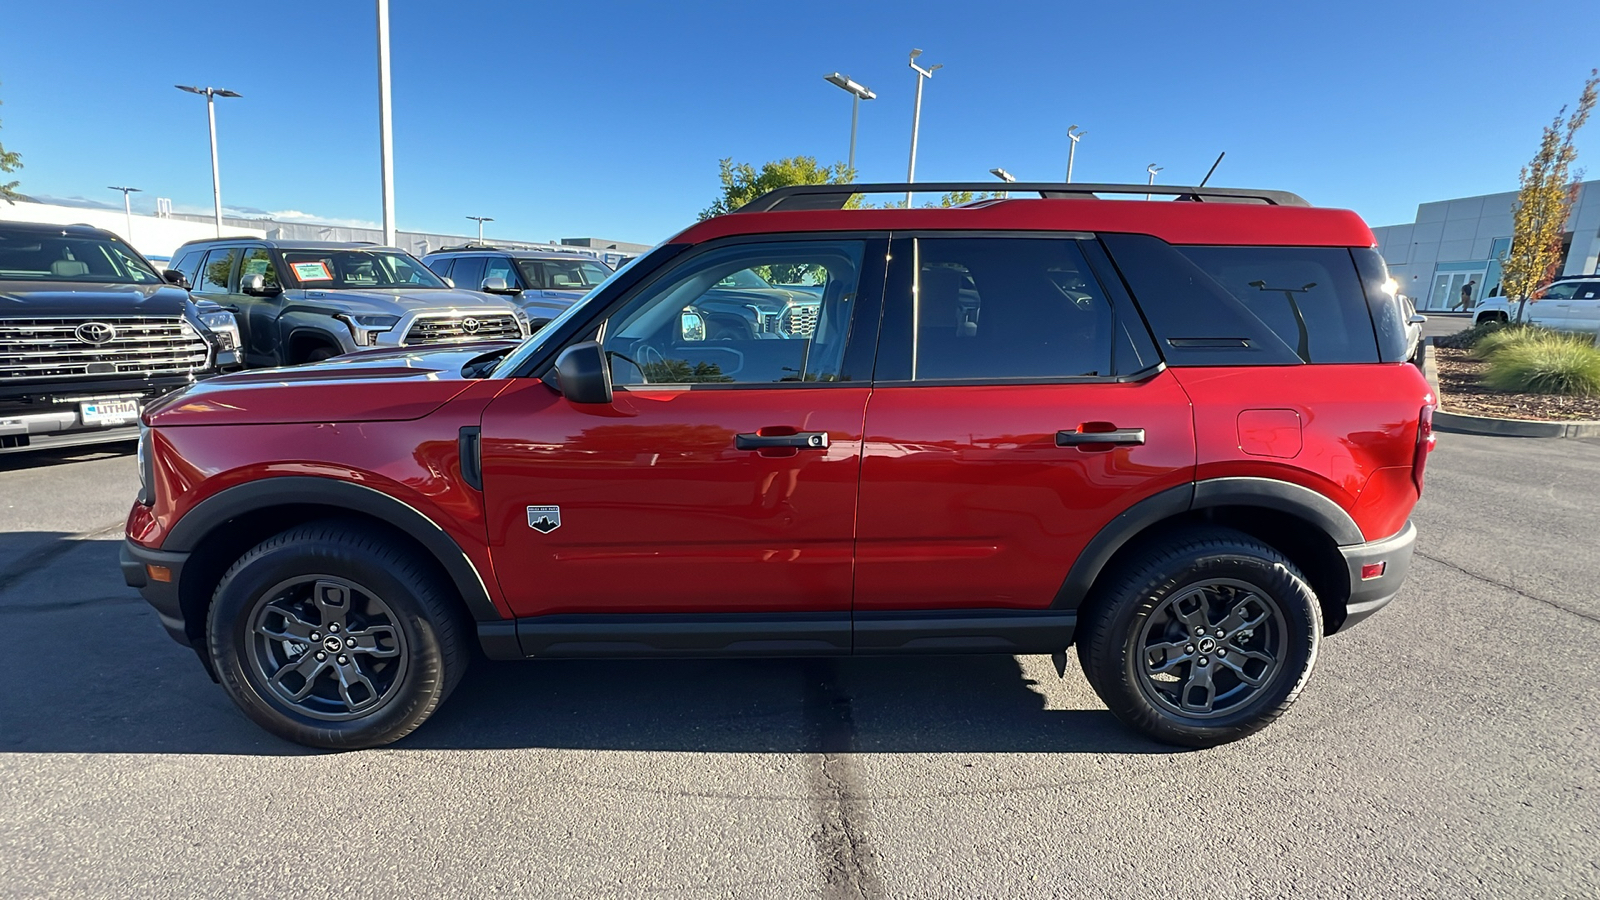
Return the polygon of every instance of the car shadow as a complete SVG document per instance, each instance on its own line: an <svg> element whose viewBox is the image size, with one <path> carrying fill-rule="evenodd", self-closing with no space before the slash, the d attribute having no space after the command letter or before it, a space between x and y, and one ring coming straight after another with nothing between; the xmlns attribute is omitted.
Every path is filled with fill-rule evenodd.
<svg viewBox="0 0 1600 900"><path fill-rule="evenodd" d="M419 730L393 746L407 750L543 748L731 753L768 752L982 753L1017 752L1168 753L1174 749L1145 740L1122 726L1105 709L1052 709L1015 656L954 656L950 657L726 660L597 660L498 662L476 659L450 699ZM78 540L28 533L0 536L0 550L7 540L54 538L72 546L50 546L51 562L13 576L0 591L0 624L9 639L0 661L0 752L167 753L297 755L317 752L273 737L245 718L207 676L190 650L171 642L142 598L121 583L115 540Z"/></svg>
<svg viewBox="0 0 1600 900"><path fill-rule="evenodd" d="M0 471L23 471L91 460L130 456L137 452L137 435L129 435L128 440L72 447L48 448L0 453Z"/></svg>

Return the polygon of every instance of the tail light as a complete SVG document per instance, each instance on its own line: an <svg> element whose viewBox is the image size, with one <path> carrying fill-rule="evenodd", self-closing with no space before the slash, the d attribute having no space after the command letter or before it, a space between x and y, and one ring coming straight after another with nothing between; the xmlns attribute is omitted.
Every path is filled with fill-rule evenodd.
<svg viewBox="0 0 1600 900"><path fill-rule="evenodd" d="M1434 408L1431 403L1422 407L1420 413L1413 462L1413 480L1420 496L1423 489L1425 469L1428 458L1436 444L1436 436L1433 429L1432 418Z"/></svg>

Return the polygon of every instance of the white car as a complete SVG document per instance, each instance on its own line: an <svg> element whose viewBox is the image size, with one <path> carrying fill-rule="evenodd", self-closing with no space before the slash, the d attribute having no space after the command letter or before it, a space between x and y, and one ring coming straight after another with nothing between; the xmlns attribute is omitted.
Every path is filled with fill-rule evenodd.
<svg viewBox="0 0 1600 900"><path fill-rule="evenodd" d="M1522 321L1550 329L1600 334L1600 275L1577 278L1565 278L1552 283L1538 298L1527 302L1522 314ZM1480 324L1491 321L1516 321L1518 312L1518 301L1502 296L1483 300L1473 312L1474 324Z"/></svg>
<svg viewBox="0 0 1600 900"><path fill-rule="evenodd" d="M1413 301L1409 296L1402 294L1399 297L1406 323L1407 355L1408 360L1415 359L1422 340L1422 327L1427 321L1427 317L1418 313Z"/></svg>

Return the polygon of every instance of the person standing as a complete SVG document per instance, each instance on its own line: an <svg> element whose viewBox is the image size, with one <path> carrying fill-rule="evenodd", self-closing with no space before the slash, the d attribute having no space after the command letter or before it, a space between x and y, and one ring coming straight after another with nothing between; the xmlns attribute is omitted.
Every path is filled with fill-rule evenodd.
<svg viewBox="0 0 1600 900"><path fill-rule="evenodd" d="M1472 293L1476 283L1475 280L1469 279L1466 283L1462 285L1459 306L1457 307L1464 311L1470 312L1473 307Z"/></svg>

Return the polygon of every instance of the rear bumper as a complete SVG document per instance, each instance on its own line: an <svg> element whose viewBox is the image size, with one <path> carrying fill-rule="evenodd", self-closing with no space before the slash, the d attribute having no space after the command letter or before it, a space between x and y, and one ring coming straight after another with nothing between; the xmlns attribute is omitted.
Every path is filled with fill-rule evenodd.
<svg viewBox="0 0 1600 900"><path fill-rule="evenodd" d="M182 569L190 554L153 550L125 539L120 554L120 565L126 584L139 590L144 599L154 608L163 626L173 639L184 646L192 646L180 601L178 587L181 582ZM150 577L150 566L165 568L170 572L170 581L159 581Z"/></svg>
<svg viewBox="0 0 1600 900"><path fill-rule="evenodd" d="M1417 534L1415 524L1408 520L1405 527L1396 535L1381 540L1338 548L1348 567L1351 590L1346 606L1346 616L1337 630L1347 629L1375 613L1392 601L1401 588L1408 574ZM1372 578L1362 579L1363 567L1382 564L1382 574Z"/></svg>

